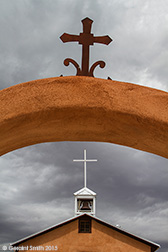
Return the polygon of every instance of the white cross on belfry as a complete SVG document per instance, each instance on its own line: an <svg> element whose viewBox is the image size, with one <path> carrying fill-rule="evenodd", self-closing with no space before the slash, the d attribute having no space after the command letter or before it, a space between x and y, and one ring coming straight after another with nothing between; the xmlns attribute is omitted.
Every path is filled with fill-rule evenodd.
<svg viewBox="0 0 168 252"><path fill-rule="evenodd" d="M77 162L83 162L84 164L84 186L86 189L86 163L89 162L97 162L97 159L86 159L86 150L84 150L84 159L79 160L81 159L77 160L76 159L72 161Z"/></svg>

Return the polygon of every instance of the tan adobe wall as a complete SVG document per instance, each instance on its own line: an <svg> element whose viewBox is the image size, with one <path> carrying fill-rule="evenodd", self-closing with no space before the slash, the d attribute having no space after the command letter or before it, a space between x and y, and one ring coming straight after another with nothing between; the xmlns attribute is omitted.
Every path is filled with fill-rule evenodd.
<svg viewBox="0 0 168 252"><path fill-rule="evenodd" d="M45 142L64 141L89 141L108 142L127 146L152 153L168 158L168 93L154 89L133 84L95 78L74 76L75 77L59 77L32 81L14 86L0 91L0 106L1 110L0 117L0 155L4 154L13 150L34 144Z"/></svg>
<svg viewBox="0 0 168 252"><path fill-rule="evenodd" d="M23 245L24 246L31 246L37 249L41 248L40 252L45 251L53 246L53 252L56 245L58 248L58 252L115 252L151 252L150 247L131 238L121 234L107 227L100 224L93 220L92 221L92 233L78 233L78 220L77 220L44 234L21 244L19 246ZM28 251L33 251L32 249Z"/></svg>

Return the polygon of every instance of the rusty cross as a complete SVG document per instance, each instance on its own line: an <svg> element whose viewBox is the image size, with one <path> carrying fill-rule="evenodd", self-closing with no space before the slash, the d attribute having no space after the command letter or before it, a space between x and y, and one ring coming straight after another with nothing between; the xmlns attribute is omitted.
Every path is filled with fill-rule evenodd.
<svg viewBox="0 0 168 252"><path fill-rule="evenodd" d="M78 35L74 35L65 33L59 38L65 43L66 42L80 42L78 43L82 45L82 65L81 69L76 61L70 58L65 59L64 61L64 65L68 66L70 64L68 63L72 63L75 66L77 70L77 74L75 75L82 76L92 76L93 78L93 72L97 65L98 67L98 65L102 68L106 67L105 66L105 62L103 61L98 61L93 64L89 70L89 47L95 43L99 43L107 45L113 40L108 36L93 36L93 34L91 32L91 28L93 21L87 17L81 21L83 25L83 32Z"/></svg>

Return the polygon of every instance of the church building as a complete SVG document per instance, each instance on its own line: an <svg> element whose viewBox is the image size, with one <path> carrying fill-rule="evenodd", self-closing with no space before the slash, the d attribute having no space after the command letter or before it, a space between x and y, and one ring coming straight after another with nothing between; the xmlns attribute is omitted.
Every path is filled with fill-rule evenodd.
<svg viewBox="0 0 168 252"><path fill-rule="evenodd" d="M11 244L14 248L15 251L23 250L26 251L47 251L70 252L153 252L157 250L160 246L155 243L130 233L116 226L114 226L96 217L95 218L96 210L96 193L89 189L86 185L86 162L93 162L98 160L86 160L86 150L84 150L84 160L73 160L75 161L84 162L84 187L75 193L74 192L75 202L75 216L58 224L24 238L15 242Z"/></svg>

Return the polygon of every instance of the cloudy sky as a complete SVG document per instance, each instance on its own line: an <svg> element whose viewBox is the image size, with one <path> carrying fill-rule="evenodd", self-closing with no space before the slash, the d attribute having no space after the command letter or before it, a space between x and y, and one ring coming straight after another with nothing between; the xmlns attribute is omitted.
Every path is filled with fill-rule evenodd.
<svg viewBox="0 0 168 252"><path fill-rule="evenodd" d="M45 143L28 147L8 153L0 158L0 245L6 244L17 240L48 227L73 216L74 212L74 204L73 193L83 186L83 165L72 161L83 157L83 149L87 149L88 158L98 159L98 163L89 163L88 168L88 187L97 193L97 217L109 222L114 225L119 224L123 229L160 244L162 248L158 251L168 252L168 160L158 156L129 148L108 143L78 142L59 142L55 143ZM81 20L87 16L94 20L92 31L95 35L109 35L114 41L108 46L96 44L91 50L91 57L90 64L103 59L107 64L105 69L95 69L95 76L106 79L109 75L114 80L129 82L168 91L167 79L168 75L168 0L162 0L155 1L149 0L32 0L0 0L0 88L3 89L22 82L49 77L75 75L75 70L73 66L65 67L62 61L68 56L80 63L81 59L81 47L76 43L63 44L59 38L64 32L78 34L82 31Z"/></svg>

